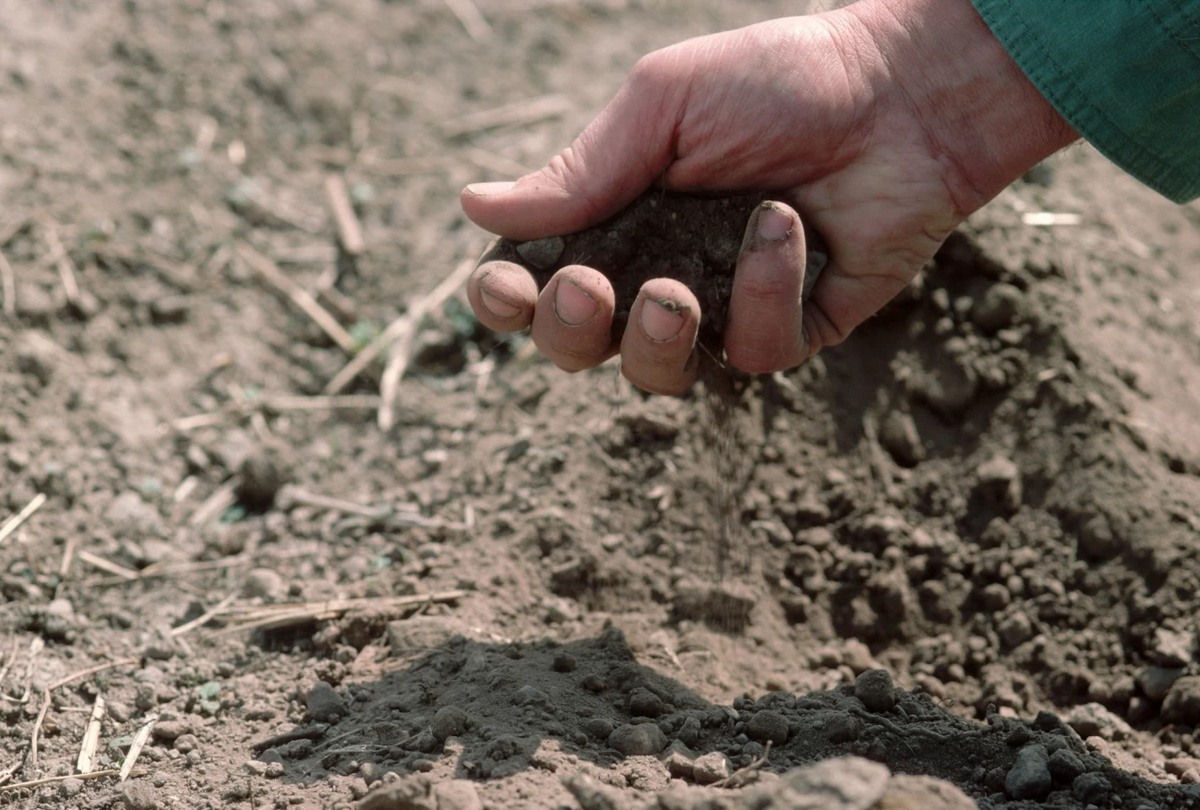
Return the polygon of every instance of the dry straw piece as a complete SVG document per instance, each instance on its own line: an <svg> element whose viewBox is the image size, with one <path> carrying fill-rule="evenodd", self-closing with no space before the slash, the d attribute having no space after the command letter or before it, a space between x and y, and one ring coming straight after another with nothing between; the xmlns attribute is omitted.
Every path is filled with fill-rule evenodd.
<svg viewBox="0 0 1200 810"><path fill-rule="evenodd" d="M95 755L98 747L102 723L107 708L103 696L97 693L88 724L86 728L76 766L76 771L81 774L86 774L92 772Z"/></svg>
<svg viewBox="0 0 1200 810"><path fill-rule="evenodd" d="M124 782L131 774L133 768L150 736L153 728L158 719L158 715L151 715L137 733L132 742L124 763L119 773L119 781Z"/></svg>
<svg viewBox="0 0 1200 810"><path fill-rule="evenodd" d="M0 528L0 543L2 543L18 529L23 523L43 506L47 499L45 494L39 493L17 514L4 523Z"/></svg>

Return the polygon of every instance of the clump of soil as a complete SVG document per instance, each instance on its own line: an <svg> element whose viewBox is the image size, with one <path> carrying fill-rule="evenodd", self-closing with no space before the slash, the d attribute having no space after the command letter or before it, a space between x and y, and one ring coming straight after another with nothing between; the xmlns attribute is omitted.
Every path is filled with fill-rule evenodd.
<svg viewBox="0 0 1200 810"><path fill-rule="evenodd" d="M607 276L615 291L614 339L620 339L638 291L647 280L666 277L683 282L696 296L702 311L699 340L710 353L719 357L735 270L748 219L767 197L761 194L720 197L705 197L651 189L605 222L577 233L524 242L499 238L480 261L509 261L528 268L541 290L558 270L569 265L585 265ZM804 288L806 296L828 260L821 238L806 228L808 251Z"/></svg>

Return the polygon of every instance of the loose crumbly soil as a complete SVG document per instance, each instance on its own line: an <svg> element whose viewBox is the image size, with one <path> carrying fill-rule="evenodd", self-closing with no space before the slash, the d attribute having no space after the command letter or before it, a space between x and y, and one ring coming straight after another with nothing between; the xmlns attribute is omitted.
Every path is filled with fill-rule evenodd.
<svg viewBox="0 0 1200 810"><path fill-rule="evenodd" d="M0 791L0 806L69 808L351 807L381 782L362 807L781 807L821 781L862 786L854 807L962 805L939 783L891 778L857 758L775 778L795 767L848 754L952 782L981 807L1189 807L1200 778L1200 682L1195 655L1200 586L1200 354L1196 316L1200 208L1170 206L1081 147L1067 152L970 220L903 296L849 340L793 373L740 383L728 440L740 448L746 480L736 482L740 567L718 575L711 434L702 397L644 398L625 385L613 365L570 377L537 360L524 339L486 334L455 299L421 324L391 433L375 427L376 368L359 379L339 408L299 409L296 398L318 395L349 357L234 249L248 242L311 292L338 267L338 287L317 297L361 346L488 242L457 210L457 188L537 165L587 123L642 53L683 37L795 11L795 3L478 1L493 38L477 45L443 2L200 2L73 5L0 1L5 43L0 101L0 236L16 282L16 316L0 311L0 521L44 494L47 501L0 546L0 776L7 784L72 773L97 693L107 701L95 766L118 768L138 728L159 719L124 791L109 777ZM368 245L357 260L339 254L322 192L328 171L344 171ZM245 612L288 603L321 603L309 616L253 631L232 628ZM80 293L68 302L51 230L65 246ZM1024 213L1078 213L1077 225L1027 226ZM703 786L749 765L748 788ZM549 95L562 96L487 119L468 116ZM60 679L128 658L136 659L52 689ZM29 743L42 714L36 764Z"/></svg>
<svg viewBox="0 0 1200 810"><path fill-rule="evenodd" d="M763 194L711 198L654 190L648 191L612 218L582 232L526 242L498 239L483 256L480 262L503 261L519 265L531 272L541 290L561 267L581 264L603 273L612 284L615 296L613 323L614 341L622 336L632 305L643 283L653 278L672 278L685 284L696 296L702 310L698 339L712 358L719 354L738 255L743 243L747 222L765 198ZM828 259L821 247L810 245L803 292L810 291Z"/></svg>

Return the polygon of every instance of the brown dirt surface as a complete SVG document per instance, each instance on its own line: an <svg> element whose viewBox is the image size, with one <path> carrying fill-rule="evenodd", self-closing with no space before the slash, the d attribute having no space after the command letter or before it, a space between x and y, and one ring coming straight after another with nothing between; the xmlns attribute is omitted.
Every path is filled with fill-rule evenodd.
<svg viewBox="0 0 1200 810"><path fill-rule="evenodd" d="M728 430L715 436L703 388L682 399L646 398L624 384L614 365L566 376L537 359L526 337L488 334L457 296L417 323L391 432L376 428L380 367L372 365L336 400L321 393L357 352L488 244L461 216L456 193L468 181L506 179L562 148L612 94L640 54L688 36L797 12L796 3L737 0L475 0L488 27L457 18L468 3L280 0L82 3L0 0L6 46L0 64L0 534L0 807L106 808L784 808L1185 808L1200 806L1200 437L1199 208L1170 206L1083 147L1066 151L971 218L900 298L842 345L788 374L730 380ZM93 768L120 768L139 733L154 721L132 776L23 783L73 775L98 696L105 701ZM347 256L325 199L328 174L343 174L365 248ZM332 316L323 330L250 257L249 245ZM731 442L738 470L713 476L714 444ZM739 565L718 573L721 537L734 537ZM1038 212L1077 214L1076 225L1029 225ZM731 499L728 536L711 510ZM736 245L748 210L724 226Z"/></svg>

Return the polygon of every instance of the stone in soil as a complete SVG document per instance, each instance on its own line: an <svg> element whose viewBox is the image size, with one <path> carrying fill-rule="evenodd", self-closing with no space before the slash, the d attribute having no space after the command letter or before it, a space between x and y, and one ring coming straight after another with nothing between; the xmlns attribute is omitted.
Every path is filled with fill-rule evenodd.
<svg viewBox="0 0 1200 810"><path fill-rule="evenodd" d="M341 695L327 683L323 681L318 681L305 693L305 705L310 716L319 722L328 722L345 714L345 702Z"/></svg>
<svg viewBox="0 0 1200 810"><path fill-rule="evenodd" d="M756 713L747 724L747 733L751 738L764 743L770 741L776 746L786 744L789 730L787 718L777 712L769 710L763 710Z"/></svg>
<svg viewBox="0 0 1200 810"><path fill-rule="evenodd" d="M1162 719L1166 722L1194 726L1200 725L1200 676L1187 676L1180 678L1173 683L1164 700L1161 713Z"/></svg>
<svg viewBox="0 0 1200 810"><path fill-rule="evenodd" d="M1077 777L1072 784L1072 794L1076 800L1086 805L1103 806L1108 802L1112 784L1102 775L1095 773L1086 773Z"/></svg>
<svg viewBox="0 0 1200 810"><path fill-rule="evenodd" d="M1133 730L1125 721L1098 703L1090 703L1074 707L1065 714L1063 720L1083 738L1098 736L1108 740L1120 740L1133 736Z"/></svg>
<svg viewBox="0 0 1200 810"><path fill-rule="evenodd" d="M614 787L603 783L589 774L578 772L565 778L562 783L575 799L583 810L625 810L633 806L629 794ZM387 810L383 807L378 808L364 808L364 810Z"/></svg>
<svg viewBox="0 0 1200 810"><path fill-rule="evenodd" d="M185 720L163 720L158 722L154 725L151 733L154 739L164 742L172 743L181 736L191 732L191 724Z"/></svg>
<svg viewBox="0 0 1200 810"><path fill-rule="evenodd" d="M266 568L257 568L251 570L247 573L242 586L242 596L246 598L260 598L268 600L275 600L283 597L286 591L286 586L283 579L276 571Z"/></svg>
<svg viewBox="0 0 1200 810"><path fill-rule="evenodd" d="M133 779L126 782L121 789L121 796L125 810L159 810L160 805L153 787L147 782L140 779Z"/></svg>
<svg viewBox="0 0 1200 810"><path fill-rule="evenodd" d="M1141 670L1136 677L1136 684L1150 700L1157 701L1164 700L1175 682L1185 675L1187 670L1181 667L1166 667L1152 666Z"/></svg>
<svg viewBox="0 0 1200 810"><path fill-rule="evenodd" d="M672 777L692 780L694 772L694 761L696 757L695 753L679 740L672 742L662 758L663 763Z"/></svg>
<svg viewBox="0 0 1200 810"><path fill-rule="evenodd" d="M1064 748L1053 752L1049 759L1048 766L1054 780L1060 783L1070 783L1087 770L1087 766L1077 752Z"/></svg>
<svg viewBox="0 0 1200 810"><path fill-rule="evenodd" d="M439 742L443 742L449 737L462 735L467 728L469 719L466 713L460 708L456 706L446 706L439 709L435 714L431 723L431 730L434 736Z"/></svg>
<svg viewBox="0 0 1200 810"><path fill-rule="evenodd" d="M1052 776L1049 766L1049 755L1045 746L1037 743L1025 747L1019 751L1015 760L1004 781L1005 789L1011 798L1019 800L1041 800L1047 797L1052 787Z"/></svg>
<svg viewBox="0 0 1200 810"><path fill-rule="evenodd" d="M695 759L692 764L693 779L700 784L712 784L731 776L732 768L728 758L723 752L710 752Z"/></svg>
<svg viewBox="0 0 1200 810"><path fill-rule="evenodd" d="M892 410L884 418L879 428L879 442L891 455L896 463L904 467L914 467L925 458L926 453L915 422L911 414L898 410Z"/></svg>
<svg viewBox="0 0 1200 810"><path fill-rule="evenodd" d="M644 723L636 725L623 725L615 729L607 738L607 745L626 756L645 756L656 755L666 747L667 739L656 723Z"/></svg>
<svg viewBox="0 0 1200 810"><path fill-rule="evenodd" d="M662 715L665 709L665 705L660 697L644 687L638 687L631 691L629 699L629 710L631 715L652 718Z"/></svg>
<svg viewBox="0 0 1200 810"><path fill-rule="evenodd" d="M971 312L972 320L978 328L985 332L994 332L1009 325L1019 316L1024 296L1020 289L1010 284L999 283L991 286L980 301L975 302Z"/></svg>
<svg viewBox="0 0 1200 810"><path fill-rule="evenodd" d="M290 475L284 452L281 448L259 448L245 456L238 469L240 479L237 491L237 496L240 502L252 510L261 511L268 509L273 503L281 488L288 482Z"/></svg>
<svg viewBox="0 0 1200 810"><path fill-rule="evenodd" d="M864 672L857 677L855 685L855 695L870 712L888 712L894 707L896 702L894 685L891 676L885 669L872 669Z"/></svg>

